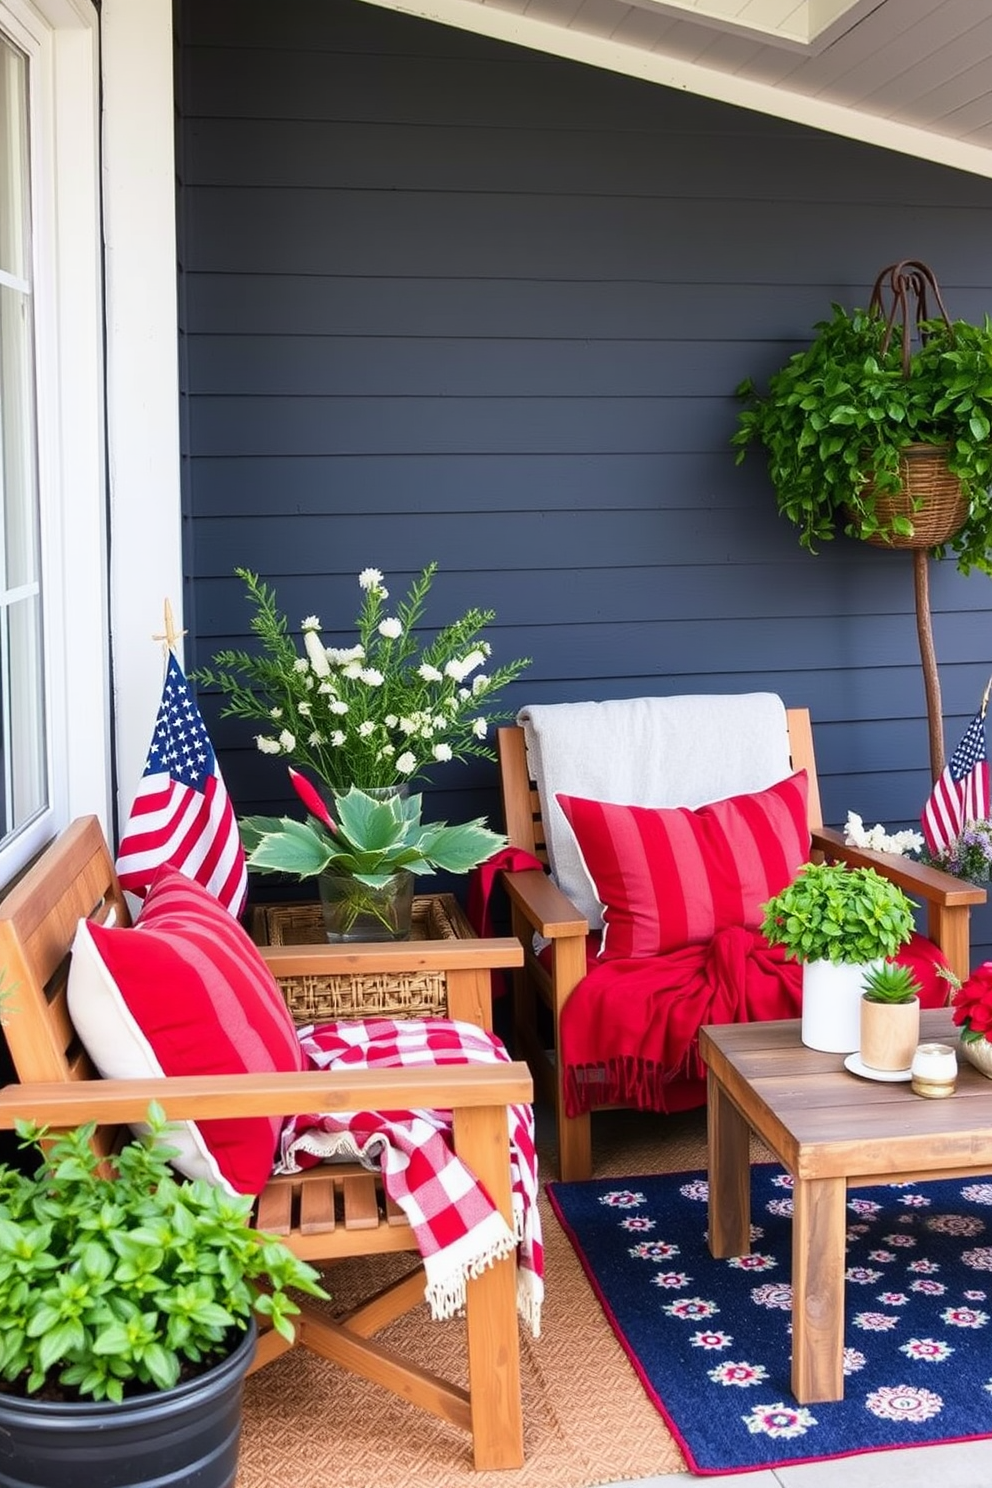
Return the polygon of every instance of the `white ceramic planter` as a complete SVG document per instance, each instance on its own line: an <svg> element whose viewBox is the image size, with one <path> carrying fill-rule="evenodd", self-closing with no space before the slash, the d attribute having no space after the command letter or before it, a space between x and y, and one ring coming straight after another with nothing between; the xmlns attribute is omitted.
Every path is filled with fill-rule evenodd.
<svg viewBox="0 0 992 1488"><path fill-rule="evenodd" d="M824 1052L853 1053L859 1050L861 1005L864 975L868 967L860 964L837 964L824 960L805 963L803 969L801 1040L805 1046Z"/></svg>

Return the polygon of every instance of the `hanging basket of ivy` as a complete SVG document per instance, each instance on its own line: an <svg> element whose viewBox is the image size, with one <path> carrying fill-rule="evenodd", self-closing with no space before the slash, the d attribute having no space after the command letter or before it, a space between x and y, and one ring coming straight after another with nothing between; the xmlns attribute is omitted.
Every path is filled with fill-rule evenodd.
<svg viewBox="0 0 992 1488"><path fill-rule="evenodd" d="M763 395L748 378L736 390L744 403L732 441L740 464L754 442L764 447L780 513L798 526L800 544L813 552L839 532L880 545L924 547L942 558L952 551L962 572L992 570L992 323L986 315L983 326L949 318L930 269L908 259L889 267L878 276L868 308L847 311L835 303L831 319L817 323L815 339L770 377ZM926 511L932 499L939 508L931 520ZM886 286L891 290L891 306L884 305Z"/></svg>

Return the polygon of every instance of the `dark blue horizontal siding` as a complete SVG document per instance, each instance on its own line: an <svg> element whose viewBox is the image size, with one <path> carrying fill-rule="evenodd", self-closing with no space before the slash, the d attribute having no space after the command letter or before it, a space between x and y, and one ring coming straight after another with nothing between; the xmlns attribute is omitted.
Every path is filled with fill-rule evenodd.
<svg viewBox="0 0 992 1488"><path fill-rule="evenodd" d="M529 337L339 337L295 336L241 337L237 365L232 368L229 336L191 337L189 351L189 390L192 395L289 397L295 399L309 395L348 397L445 397L542 399L553 386L557 398L576 397L615 398L706 395L739 370L740 344L688 339L593 340L577 336L567 340Z"/></svg>
<svg viewBox="0 0 992 1488"><path fill-rule="evenodd" d="M574 192L613 197L649 197L656 193L660 150L674 127L684 147L664 164L665 193L670 197L707 199L712 178L724 178L734 200L779 200L780 182L769 175L753 130L714 128L712 107L707 128L690 128L685 119L654 120L654 127L623 128L611 114L543 129L517 119L494 128L483 126L435 127L398 114L396 122L351 123L345 116L329 122L281 117L255 120L198 120L188 136L187 177L190 185L325 189L390 189L504 193L532 192L555 197ZM811 132L788 135L784 126L766 120L763 132L775 136L778 165L793 178L793 200L878 205L879 195L864 178L849 182L836 174L834 140ZM906 158L894 170L881 199L931 208L936 204L927 178ZM981 186L954 183L931 167L943 205L953 208L981 199ZM393 93L381 86L362 90L363 107L386 112L392 107ZM413 84L425 98L438 79L426 76ZM385 64L375 59L370 65L378 78ZM408 72L409 63L393 64ZM867 160L873 148L862 147ZM533 70L522 82L533 82Z"/></svg>
<svg viewBox="0 0 992 1488"><path fill-rule="evenodd" d="M730 269L751 292L778 282L835 282L839 253L850 259L850 222L836 201L712 201L674 197L607 198L585 195L384 190L380 191L187 187L188 271L251 273L573 279L655 279L663 253L665 279L694 283L723 280ZM907 252L938 266L943 283L968 282L975 263L967 248L987 230L987 214L981 207L948 208L884 202L857 206L857 258L868 269L859 287L863 301L878 270ZM769 256L769 239L788 243L800 208L805 219L803 253Z"/></svg>
<svg viewBox="0 0 992 1488"><path fill-rule="evenodd" d="M628 281L620 279L554 280L401 277L385 279L353 274L345 279L285 274L188 273L184 285L195 337L222 334L238 338L239 347L253 336L314 336L507 338L511 337L705 342L732 339L748 344L802 342L815 322L828 316L831 300L849 304L867 300L868 282L762 284L757 294L740 282L665 282L666 257L659 249L653 278ZM989 288L960 284L953 286L953 311L956 316L981 319L989 302Z"/></svg>
<svg viewBox="0 0 992 1488"><path fill-rule="evenodd" d="M664 452L663 466L656 453L575 454L568 452L540 455L494 452L481 461L475 454L299 456L196 456L188 461L188 497L197 517L234 517L271 514L274 489L278 488L280 511L315 514L353 511L401 514L408 511L457 513L489 511L573 510L602 508L607 482L622 490L625 507L663 507L677 503L681 490L699 488L717 493L722 504L733 506L753 503L748 479L727 481L727 449L704 453Z"/></svg>
<svg viewBox="0 0 992 1488"><path fill-rule="evenodd" d="M444 569L436 576L427 612L428 626L470 607L484 581L487 599L499 617L513 616L513 624L526 625L679 620L696 614L716 621L748 615L783 621L800 614L812 620L836 617L838 586L850 587L846 559L860 551L847 542L838 543L829 557L803 557L791 564L733 562L723 566L719 586L709 585L701 592L700 578L712 576L712 565L631 565L624 569L623 584L598 584L594 556L569 562L560 558L555 567L494 569L489 553L480 556L478 568ZM314 612L346 622L361 600L355 574L280 573L270 559L265 568L277 588L280 605L293 620ZM217 558L218 574L211 577L207 563L201 564L197 601L200 636L214 638L248 615L240 582L229 575L228 554L221 545ZM870 570L872 608L844 617L870 625L875 616L896 617L900 630L914 613L908 555L892 555L886 563ZM831 569L835 585L811 584L814 566ZM394 568L389 575L394 591L407 585L412 575ZM933 583L937 626L944 624L938 596L945 586ZM960 621L959 611L951 609L948 615Z"/></svg>
<svg viewBox="0 0 992 1488"><path fill-rule="evenodd" d="M780 121L345 0L283 0L277 21L261 1L181 0L177 76L186 613L192 666L225 645L251 644L236 563L260 570L292 621L317 611L332 636L350 639L361 567L381 567L395 596L430 559L441 565L424 623L430 632L472 604L494 609L494 659L534 658L504 704L662 693L770 689L813 711L825 819L840 825L850 810L893 827L915 823L929 786L927 734L909 558L840 539L810 557L777 512L759 451L738 468L731 449L740 379L766 377L838 303L863 306L877 271L902 256L932 264L952 315L977 320L992 308L992 182ZM958 740L992 671L992 586L932 563L931 592L949 746ZM275 810L288 805L282 768L255 750L250 726L219 716L220 698L200 699L239 810ZM450 820L497 813L493 765L476 761L439 769L429 787L429 812ZM992 952L992 915L978 949Z"/></svg>
<svg viewBox="0 0 992 1488"><path fill-rule="evenodd" d="M480 456L499 449L540 454L576 451L593 453L707 449L711 445L714 417L729 434L733 415L727 398L622 396L570 398L549 393L540 397L442 397L322 398L312 395L281 399L251 396L198 398L192 404L192 437L200 454L226 455L238 452L265 455L347 454L369 451L403 454L472 452Z"/></svg>

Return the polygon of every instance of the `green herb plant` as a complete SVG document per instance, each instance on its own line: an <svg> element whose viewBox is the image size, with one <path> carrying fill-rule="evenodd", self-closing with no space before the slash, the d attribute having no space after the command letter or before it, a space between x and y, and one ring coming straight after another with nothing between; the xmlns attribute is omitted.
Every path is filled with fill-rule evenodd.
<svg viewBox="0 0 992 1488"><path fill-rule="evenodd" d="M912 537L913 522L903 514L885 518L876 509L876 496L900 491L899 456L907 444L946 446L948 468L960 481L969 512L962 528L945 544L932 549L938 559L953 550L961 572L992 570L992 323L924 321L919 346L912 351L908 378L904 376L899 333L883 352L886 324L881 314L858 309L849 313L834 303L832 319L817 323L812 343L771 376L763 396L747 378L736 389L744 403L732 441L739 465L754 442L764 447L780 513L798 527L800 544L812 552L840 531L860 539Z"/></svg>
<svg viewBox="0 0 992 1488"><path fill-rule="evenodd" d="M891 961L883 961L881 965L868 967L862 980L863 994L867 1001L885 1004L894 1005L910 1002L919 995L921 987L911 968Z"/></svg>
<svg viewBox="0 0 992 1488"><path fill-rule="evenodd" d="M128 1394L171 1388L183 1373L200 1373L232 1351L255 1313L288 1339L293 1338L292 1316L300 1311L287 1288L326 1297L314 1268L296 1258L280 1241L250 1228L251 1196L234 1196L206 1181L178 1180L169 1165L168 1127L161 1107L153 1103L148 1112L148 1136L131 1140L110 1162L112 1176L102 1176L93 1147L94 1123L54 1137L28 1120L16 1125L24 1146L38 1148L43 1160L33 1176L11 1168L0 1169L0 1375L16 1393L118 1401Z"/></svg>
<svg viewBox="0 0 992 1488"><path fill-rule="evenodd" d="M849 868L842 863L810 863L803 866L793 881L763 906L762 933L770 943L782 945L787 959L800 962L827 960L834 963L863 964L893 956L914 932L913 903L897 885L868 867Z"/></svg>

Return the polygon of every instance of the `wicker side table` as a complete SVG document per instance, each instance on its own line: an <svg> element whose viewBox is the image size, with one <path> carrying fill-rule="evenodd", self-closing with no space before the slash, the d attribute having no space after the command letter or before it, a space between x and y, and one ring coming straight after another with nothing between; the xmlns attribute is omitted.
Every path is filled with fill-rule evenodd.
<svg viewBox="0 0 992 1488"><path fill-rule="evenodd" d="M250 930L285 994L295 1021L300 1025L351 1018L372 1017L453 1017L492 1027L490 972L522 965L523 951L516 937L478 939L456 899L448 893L416 897L411 937L405 941L330 944L324 940L323 919L319 902L255 906Z"/></svg>

